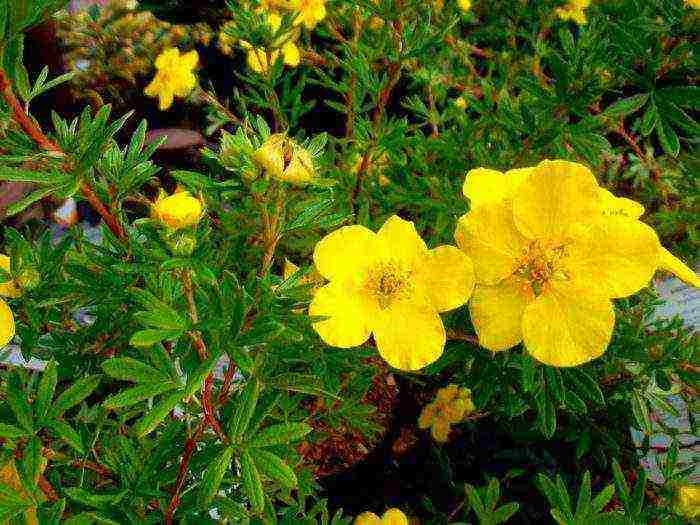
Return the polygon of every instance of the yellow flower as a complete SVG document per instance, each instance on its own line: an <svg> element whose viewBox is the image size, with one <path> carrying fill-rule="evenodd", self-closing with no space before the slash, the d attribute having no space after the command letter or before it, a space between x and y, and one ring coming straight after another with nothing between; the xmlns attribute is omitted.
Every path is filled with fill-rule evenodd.
<svg viewBox="0 0 700 525"><path fill-rule="evenodd" d="M691 7L695 9L700 9L700 0L685 0L685 5Z"/></svg>
<svg viewBox="0 0 700 525"><path fill-rule="evenodd" d="M481 345L493 351L505 350L523 341L527 349L536 359L553 366L577 366L603 354L611 337L614 321L611 299L628 296L646 286L657 268L668 269L697 287L698 277L662 247L654 231L638 219L644 208L628 199L617 199L599 187L592 173L583 165L565 161L544 161L536 167L502 173L482 168L468 172L463 191L470 200L472 210L460 219L455 235L459 246L473 259L477 284L470 303L470 312Z"/></svg>
<svg viewBox="0 0 700 525"><path fill-rule="evenodd" d="M324 19L326 15L325 0L297 0L291 3L299 13L293 24L295 25L299 25L303 24L309 30L313 29L318 23Z"/></svg>
<svg viewBox="0 0 700 525"><path fill-rule="evenodd" d="M457 0L458 5L461 10L465 12L469 11L471 8L471 4L472 4L471 0Z"/></svg>
<svg viewBox="0 0 700 525"><path fill-rule="evenodd" d="M293 67L297 67L300 63L301 57L301 53L295 42L298 35L298 30L283 35L277 38L273 44L271 49L260 48L255 48L248 42L244 40L240 40L240 45L247 50L247 61L248 67L257 73L262 74L266 73L272 65L274 65L281 53L284 64ZM272 12L267 14L267 23L273 33L277 33L281 26L282 20L281 16L276 13Z"/></svg>
<svg viewBox="0 0 700 525"><path fill-rule="evenodd" d="M391 366L404 370L418 370L435 361L443 352L446 336L439 313L459 307L467 301L473 288L474 278L471 261L455 247L443 245L429 251L411 222L392 215L377 233L358 225L342 227L323 238L315 247L314 260L317 270L331 282L317 291L309 308L309 315L329 318L314 323L314 328L328 345L347 348L361 345L373 334L378 352Z"/></svg>
<svg viewBox="0 0 700 525"><path fill-rule="evenodd" d="M312 157L307 150L284 134L278 133L270 136L255 152L253 158L271 177L300 186L305 185L312 181L316 176Z"/></svg>
<svg viewBox="0 0 700 525"><path fill-rule="evenodd" d="M195 225L199 222L203 214L203 206L201 200L192 196L188 191L179 191L167 197L162 191L152 206L152 217L171 229L176 230Z"/></svg>
<svg viewBox="0 0 700 525"><path fill-rule="evenodd" d="M463 97L460 96L455 99L454 104L459 108L463 110L467 108L467 100Z"/></svg>
<svg viewBox="0 0 700 525"><path fill-rule="evenodd" d="M457 423L463 420L467 414L474 411L475 407L471 399L471 393L469 389L453 385L449 385L439 390L434 400L424 407L419 417L418 424L419 428L424 429L430 428L432 436L436 441L444 443L448 440L451 424Z"/></svg>
<svg viewBox="0 0 700 525"><path fill-rule="evenodd" d="M15 323L13 314L6 302L0 298L0 348L5 347L13 338L15 334ZM14 281L6 281L0 283L0 297L4 297L15 298L21 296L21 291ZM0 253L0 268L9 273L11 268L11 262L9 257Z"/></svg>
<svg viewBox="0 0 700 525"><path fill-rule="evenodd" d="M700 516L700 486L696 485L680 485L676 491L676 500L675 504L676 512L688 519L692 520Z"/></svg>
<svg viewBox="0 0 700 525"><path fill-rule="evenodd" d="M155 77L145 90L146 95L159 98L159 108L164 111L171 106L175 97L185 97L193 90L197 82L194 72L198 62L198 54L194 50L181 55L177 48L168 48L156 58L155 65L157 71Z"/></svg>
<svg viewBox="0 0 700 525"><path fill-rule="evenodd" d="M408 525L409 523L408 519L404 513L400 510L395 508L391 508L385 512L381 518L372 512L365 512L355 518L354 525Z"/></svg>
<svg viewBox="0 0 700 525"><path fill-rule="evenodd" d="M586 24L587 22L585 11L590 5L590 0L569 0L568 4L555 10L557 16L563 20L570 20L580 25Z"/></svg>

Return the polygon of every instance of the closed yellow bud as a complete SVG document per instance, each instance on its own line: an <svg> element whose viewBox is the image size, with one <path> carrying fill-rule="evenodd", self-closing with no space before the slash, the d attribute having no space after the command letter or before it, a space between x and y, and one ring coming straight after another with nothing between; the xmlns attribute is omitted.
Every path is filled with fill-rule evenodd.
<svg viewBox="0 0 700 525"><path fill-rule="evenodd" d="M203 213L203 208L202 203L199 199L194 197L188 191L181 191L169 196L160 195L152 207L152 217L160 222L169 228L176 230L195 225L199 222Z"/></svg>

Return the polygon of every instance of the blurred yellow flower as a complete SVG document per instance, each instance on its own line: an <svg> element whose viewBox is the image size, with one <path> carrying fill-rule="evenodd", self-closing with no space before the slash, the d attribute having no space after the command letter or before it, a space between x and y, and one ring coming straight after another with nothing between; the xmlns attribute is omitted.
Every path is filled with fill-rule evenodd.
<svg viewBox="0 0 700 525"><path fill-rule="evenodd" d="M676 494L675 508L677 513L690 520L692 520L700 516L700 485L682 485L677 487Z"/></svg>
<svg viewBox="0 0 700 525"><path fill-rule="evenodd" d="M5 301L1 297L15 298L21 296L21 291L14 281L5 281L4 278L0 278L0 294L0 348L4 347L11 341L15 334L15 323L13 313ZM9 274L11 267L11 261L9 257L0 253L0 268Z"/></svg>
<svg viewBox="0 0 700 525"><path fill-rule="evenodd" d="M187 191L179 191L167 197L164 192L160 193L157 199L152 206L152 217L160 222L172 230L177 230L195 225L199 222L203 214L203 206L201 200L193 196Z"/></svg>
<svg viewBox="0 0 700 525"><path fill-rule="evenodd" d="M295 0L290 2L299 13L293 24L295 25L299 25L303 24L307 29L311 30L321 21L325 18L326 14L325 0Z"/></svg>
<svg viewBox="0 0 700 525"><path fill-rule="evenodd" d="M471 4L472 4L471 0L457 0L458 5L461 10L465 12L469 11L471 8Z"/></svg>
<svg viewBox="0 0 700 525"><path fill-rule="evenodd" d="M194 71L198 62L198 54L194 50L181 55L177 48L169 48L164 51L156 58L155 65L157 71L155 77L145 90L145 95L159 98L159 108L164 111L171 106L175 97L185 97L195 88L197 81Z"/></svg>
<svg viewBox="0 0 700 525"><path fill-rule="evenodd" d="M472 263L464 253L452 246L442 246L429 250L411 222L392 215L377 233L359 225L345 226L327 235L315 246L314 259L317 270L331 282L317 291L309 309L309 315L329 318L314 323L314 328L328 345L346 348L362 345L373 333L378 352L391 366L404 370L418 370L435 361L442 354L446 338L439 312L451 310L464 304L470 296L474 282Z"/></svg>
<svg viewBox="0 0 700 525"><path fill-rule="evenodd" d="M254 159L270 176L279 180L301 186L310 183L316 176L313 159L307 150L284 134L278 133L270 136L254 153Z"/></svg>
<svg viewBox="0 0 700 525"><path fill-rule="evenodd" d="M589 7L591 0L569 0L568 4L555 10L557 16L563 20L570 20L580 25L586 24L587 20L585 10Z"/></svg>
<svg viewBox="0 0 700 525"><path fill-rule="evenodd" d="M460 96L461 97L457 97L454 101L455 106L463 110L467 108L468 104L466 99L464 97Z"/></svg>
<svg viewBox="0 0 700 525"><path fill-rule="evenodd" d="M695 9L700 9L700 0L685 0L686 7L687 6L691 7Z"/></svg>
<svg viewBox="0 0 700 525"><path fill-rule="evenodd" d="M544 161L536 167L502 173L482 168L468 172L463 191L471 202L471 211L459 220L455 235L459 246L473 259L477 284L470 303L470 312L481 345L493 351L505 350L523 341L527 349L536 359L553 366L577 366L603 354L611 337L614 321L611 299L631 295L647 285L657 268L668 269L697 287L699 279L689 268L661 247L655 232L636 218L644 211L638 203L606 194L586 166L566 161Z"/></svg>
<svg viewBox="0 0 700 525"><path fill-rule="evenodd" d="M386 511L381 518L372 512L365 512L355 518L354 525L409 525L408 519L402 511L396 508L391 508Z"/></svg>
<svg viewBox="0 0 700 525"><path fill-rule="evenodd" d="M472 401L470 389L451 384L446 387L439 390L434 401L425 406L420 415L418 421L419 428L424 429L430 428L433 438L437 441L443 443L447 441L451 425L462 421L467 414L474 411L475 407Z"/></svg>

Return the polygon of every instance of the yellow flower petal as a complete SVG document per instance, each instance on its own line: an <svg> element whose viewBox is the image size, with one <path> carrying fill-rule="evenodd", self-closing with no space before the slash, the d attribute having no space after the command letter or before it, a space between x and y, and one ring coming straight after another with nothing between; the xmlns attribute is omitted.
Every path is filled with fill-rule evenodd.
<svg viewBox="0 0 700 525"><path fill-rule="evenodd" d="M409 525L408 519L404 513L400 509L392 508L387 510L382 517L382 525Z"/></svg>
<svg viewBox="0 0 700 525"><path fill-rule="evenodd" d="M572 225L582 222L586 222L600 213L600 204L599 187L595 178L590 170L581 164L560 160L541 162L530 174L513 199L513 213L516 225L522 234L531 239L561 240L568 236Z"/></svg>
<svg viewBox="0 0 700 525"><path fill-rule="evenodd" d="M202 202L197 198L193 197L188 191L182 191L166 197L159 197L153 205L152 210L153 217L161 222L168 227L176 230L195 225L198 223L202 216L203 210Z"/></svg>
<svg viewBox="0 0 700 525"><path fill-rule="evenodd" d="M418 370L432 363L439 358L443 351L446 337L442 320L430 303L426 300L396 301L384 310L379 310L375 315L372 328L378 351L382 358L395 368L408 371Z"/></svg>
<svg viewBox="0 0 700 525"><path fill-rule="evenodd" d="M465 304L473 289L475 280L472 260L456 247L446 245L437 247L425 254L416 276L425 288L434 307L440 312L451 310Z"/></svg>
<svg viewBox="0 0 700 525"><path fill-rule="evenodd" d="M458 245L471 259L474 265L475 274L477 283L494 284L513 273L517 266L517 260L522 254L527 245L527 239L521 235L515 225L510 207L505 204L496 204L489 206L476 208L458 220L455 236Z"/></svg>
<svg viewBox="0 0 700 525"><path fill-rule="evenodd" d="M478 336L480 345L494 352L509 349L522 341L522 321L525 308L534 300L534 296L527 283L517 278L513 277L504 280L495 285L477 285L471 298L469 306L470 316Z"/></svg>
<svg viewBox="0 0 700 525"><path fill-rule="evenodd" d="M404 220L394 214L386 221L377 233L377 238L390 248L391 257L412 266L414 262L424 257L427 252L427 246L418 233L413 222Z"/></svg>
<svg viewBox="0 0 700 525"><path fill-rule="evenodd" d="M655 232L644 223L622 217L612 216L574 231L576 236L566 251L566 258L562 262L570 275L570 279L583 289L590 287L611 298L625 297L634 293L647 286L657 267L659 260L659 243Z"/></svg>
<svg viewBox="0 0 700 525"><path fill-rule="evenodd" d="M338 280L330 283L316 290L314 297L309 307L309 316L329 317L328 319L314 323L313 327L322 339L329 345L342 348L349 348L361 345L369 338L371 327L371 305L362 303L362 297L352 283L347 280Z"/></svg>
<svg viewBox="0 0 700 525"><path fill-rule="evenodd" d="M374 232L360 225L343 226L327 235L316 245L313 256L314 263L320 274L330 280L342 278L361 274L363 268L367 267L376 257L381 246Z"/></svg>
<svg viewBox="0 0 700 525"><path fill-rule="evenodd" d="M617 197L607 190L603 188L600 188L599 192L601 204L603 210L603 214L607 216L619 216L631 219L637 219L643 215L645 211L644 206L633 200L621 197Z"/></svg>
<svg viewBox="0 0 700 525"><path fill-rule="evenodd" d="M613 308L609 299L594 292L594 288L584 290L573 288L564 283L555 282L525 309L523 320L523 339L528 352L537 360L551 366L564 367L576 366L591 361L604 353L611 337L615 321Z"/></svg>
<svg viewBox="0 0 700 525"><path fill-rule="evenodd" d="M154 64L157 69L164 69L176 67L180 58L179 52L177 48L168 48L158 55L156 59Z"/></svg>
<svg viewBox="0 0 700 525"><path fill-rule="evenodd" d="M381 519L375 514L371 512L365 512L355 517L354 525L382 525Z"/></svg>
<svg viewBox="0 0 700 525"><path fill-rule="evenodd" d="M301 55L300 50L294 42L289 41L284 44L281 49L282 54L284 63L289 66L293 67L297 67L300 63Z"/></svg>
<svg viewBox="0 0 700 525"><path fill-rule="evenodd" d="M15 334L15 323L13 314L6 302L0 299L0 348L5 347L13 338Z"/></svg>
<svg viewBox="0 0 700 525"><path fill-rule="evenodd" d="M486 168L477 168L469 171L466 176L463 186L463 193L470 201L471 208L481 205L497 203L503 200L506 194L505 187L505 175L499 171Z"/></svg>
<svg viewBox="0 0 700 525"><path fill-rule="evenodd" d="M197 66L199 57L196 49L188 52L181 55L180 59L181 63L181 67L191 70Z"/></svg>
<svg viewBox="0 0 700 525"><path fill-rule="evenodd" d="M660 249L660 261L659 268L673 274L680 279L695 287L700 287L700 277L692 269L687 266L679 259L666 249L662 247ZM0 296L2 293L0 289Z"/></svg>
<svg viewBox="0 0 700 525"><path fill-rule="evenodd" d="M13 281L6 281L1 283L0 284L0 297L6 297L15 298L21 296L21 291L16 285ZM6 255L0 253L0 268L9 273L11 269L11 259Z"/></svg>

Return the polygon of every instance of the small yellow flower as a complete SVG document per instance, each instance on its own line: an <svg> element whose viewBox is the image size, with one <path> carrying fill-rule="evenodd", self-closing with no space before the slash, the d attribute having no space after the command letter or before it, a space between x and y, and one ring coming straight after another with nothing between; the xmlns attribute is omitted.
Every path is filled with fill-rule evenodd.
<svg viewBox="0 0 700 525"><path fill-rule="evenodd" d="M247 40L240 40L240 46L247 50L247 63L249 68L259 74L267 73L270 67L274 65L280 55L285 65L292 67L297 67L300 63L301 57L301 53L295 42L299 35L298 30L283 35L277 38L273 44L271 49L260 48L255 48ZM281 16L276 13L272 12L267 14L267 23L273 33L277 32L281 26L282 20Z"/></svg>
<svg viewBox="0 0 700 525"><path fill-rule="evenodd" d="M307 150L285 135L278 133L270 136L254 153L254 159L270 176L279 180L301 186L305 185L312 181L316 176L313 159Z"/></svg>
<svg viewBox="0 0 700 525"><path fill-rule="evenodd" d="M0 348L5 347L13 338L15 334L15 323L13 313L6 302L0 298ZM21 296L21 290L13 280L0 283L0 297L4 297L15 298ZM11 262L9 257L0 253L0 268L9 273L11 268Z"/></svg>
<svg viewBox="0 0 700 525"><path fill-rule="evenodd" d="M527 349L536 359L553 366L576 366L603 355L612 334L614 317L611 299L629 296L646 286L657 268L669 270L696 287L700 282L693 272L661 246L655 232L637 218L643 213L643 207L634 201L615 197L599 187L592 173L585 166L567 161L544 161L537 166L503 173L482 168L468 172L463 191L471 202L471 211L460 219L455 235L459 246L473 259L477 284L470 303L470 313L482 346L493 351L505 350L523 341Z"/></svg>
<svg viewBox="0 0 700 525"><path fill-rule="evenodd" d="M460 96L455 99L454 104L459 108L463 110L466 109L468 104L466 99L465 98Z"/></svg>
<svg viewBox="0 0 700 525"><path fill-rule="evenodd" d="M299 13L293 24L295 25L299 25L303 24L307 29L311 30L321 21L325 18L326 14L325 0L297 0L292 3Z"/></svg>
<svg viewBox="0 0 700 525"><path fill-rule="evenodd" d="M317 291L309 309L309 315L329 318L314 323L314 328L328 345L347 348L361 345L373 334L378 352L391 366L404 370L418 370L435 361L442 354L446 338L439 312L451 310L465 303L471 293L474 281L471 260L453 246L442 246L429 250L411 222L392 215L377 233L358 225L342 227L323 238L315 247L314 260L317 270L331 282Z"/></svg>
<svg viewBox="0 0 700 525"><path fill-rule="evenodd" d="M201 200L192 196L188 191L179 191L167 197L162 191L152 206L152 217L160 222L172 230L177 230L195 225L199 222L203 214L203 206Z"/></svg>
<svg viewBox="0 0 700 525"><path fill-rule="evenodd" d="M354 525L409 525L408 519L402 511L396 508L391 508L386 511L381 518L373 512L365 512L355 518Z"/></svg>
<svg viewBox="0 0 700 525"><path fill-rule="evenodd" d="M695 9L700 9L700 0L685 0L685 5L689 7L691 7Z"/></svg>
<svg viewBox="0 0 700 525"><path fill-rule="evenodd" d="M195 88L197 81L194 71L198 62L198 54L194 50L181 55L177 48L168 48L156 58L155 65L157 72L151 83L145 88L145 95L159 98L159 108L164 111L171 106L175 97L185 97Z"/></svg>
<svg viewBox="0 0 700 525"><path fill-rule="evenodd" d="M557 16L563 20L570 20L580 25L586 24L587 20L585 11L589 6L591 0L569 0L568 4L555 10Z"/></svg>
<svg viewBox="0 0 700 525"><path fill-rule="evenodd" d="M430 428L433 438L437 441L442 443L447 442L452 423L453 424L462 421L467 414L474 411L475 407L472 401L470 390L456 385L450 385L439 390L434 400L424 407L419 417L418 424L419 428L424 429Z"/></svg>
<svg viewBox="0 0 700 525"><path fill-rule="evenodd" d="M692 520L700 516L700 485L682 485L677 487L676 494L675 508L677 513L690 520Z"/></svg>
<svg viewBox="0 0 700 525"><path fill-rule="evenodd" d="M458 5L460 9L464 12L468 12L471 8L471 4L472 4L471 0L457 0Z"/></svg>

